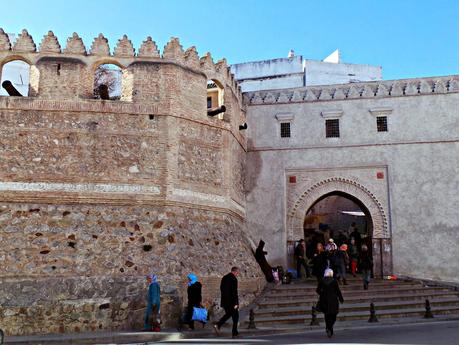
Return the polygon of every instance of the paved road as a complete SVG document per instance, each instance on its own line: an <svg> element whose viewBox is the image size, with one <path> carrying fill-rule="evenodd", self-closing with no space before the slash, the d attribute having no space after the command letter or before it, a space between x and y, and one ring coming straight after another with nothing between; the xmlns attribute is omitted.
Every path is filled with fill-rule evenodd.
<svg viewBox="0 0 459 345"><path fill-rule="evenodd" d="M372 345L384 345L388 344L407 345L459 345L459 321L452 321L450 322L443 322L425 323L410 325L398 325L362 328L360 329L335 331L335 335L332 339L328 339L324 332L317 331L302 333L260 336L234 340L229 338L192 339L172 340L159 342L159 344L217 344L221 345L226 344L298 344L306 345L325 344L334 344L349 345L353 344Z"/></svg>

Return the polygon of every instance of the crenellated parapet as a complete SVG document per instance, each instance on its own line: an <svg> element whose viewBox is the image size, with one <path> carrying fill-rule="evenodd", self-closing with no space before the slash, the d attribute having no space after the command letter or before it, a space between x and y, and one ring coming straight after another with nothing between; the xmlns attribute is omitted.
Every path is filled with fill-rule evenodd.
<svg viewBox="0 0 459 345"><path fill-rule="evenodd" d="M27 30L23 30L14 43L10 41L4 30L0 28L0 71L5 63L15 60L21 60L27 62L32 67L36 66L35 76L31 76L32 81L30 96L41 98L61 98L66 99L85 98L90 99L93 95L93 74L98 65L108 63L117 65L130 76L122 79L133 83L128 88L130 92L123 92L122 101L136 101L136 94L143 91L135 89L135 77L149 79L145 76L140 76L134 71L138 67L145 73L157 72L161 66L172 65L196 76L201 80L203 90L205 90L207 80L216 80L235 97L239 106L242 107L242 95L239 87L225 60L220 60L215 64L209 52L199 59L195 46L184 50L181 45L178 38L172 38L165 46L161 54L155 42L151 37L147 37L137 51L126 34L120 39L112 50L107 39L102 33L95 38L88 49L76 32L66 40L65 46L61 46L57 37L50 30L43 38L37 49L35 42ZM56 79L45 75L53 72L53 68L48 66L59 64L59 68L54 68L54 74L59 72L60 76L59 81L55 80L52 87L69 82L76 83L75 87L67 88L67 92L62 91L45 94L42 87L44 79ZM148 97L138 99L143 102L149 102ZM148 87L142 81L136 85ZM149 68L143 67L153 65L157 67ZM157 101L154 97L150 101ZM155 80L154 76L150 79Z"/></svg>
<svg viewBox="0 0 459 345"><path fill-rule="evenodd" d="M447 76L441 77L406 79L383 81L354 83L338 85L316 86L277 90L249 92L244 94L244 100L247 105L277 104L310 102L331 101L363 99L425 95L438 94L455 93L459 92L459 76Z"/></svg>

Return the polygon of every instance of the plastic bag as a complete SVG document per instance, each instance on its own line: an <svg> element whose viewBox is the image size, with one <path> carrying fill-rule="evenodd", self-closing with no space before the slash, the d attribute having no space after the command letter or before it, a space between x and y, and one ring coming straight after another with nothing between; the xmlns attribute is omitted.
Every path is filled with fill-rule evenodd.
<svg viewBox="0 0 459 345"><path fill-rule="evenodd" d="M193 311L192 318L193 321L199 321L205 323L207 322L207 320L208 314L206 309L204 308L193 307Z"/></svg>

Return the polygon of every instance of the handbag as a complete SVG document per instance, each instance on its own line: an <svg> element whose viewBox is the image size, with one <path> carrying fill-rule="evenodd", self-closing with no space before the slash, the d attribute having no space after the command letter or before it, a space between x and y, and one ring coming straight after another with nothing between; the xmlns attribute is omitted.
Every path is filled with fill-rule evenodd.
<svg viewBox="0 0 459 345"><path fill-rule="evenodd" d="M207 322L208 314L206 308L202 307L193 307L193 311L192 318L193 321L199 321L205 323Z"/></svg>

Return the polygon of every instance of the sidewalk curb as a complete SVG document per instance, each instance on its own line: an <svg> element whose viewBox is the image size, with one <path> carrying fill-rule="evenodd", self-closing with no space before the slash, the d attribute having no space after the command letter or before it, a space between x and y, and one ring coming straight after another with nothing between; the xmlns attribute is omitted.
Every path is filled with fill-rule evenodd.
<svg viewBox="0 0 459 345"><path fill-rule="evenodd" d="M182 339L182 334L178 332L129 332L105 332L83 333L59 334L40 335L32 336L6 336L4 342L5 345L11 344L18 345L24 345L71 344L94 344L95 342L106 343L131 342L154 342L163 340Z"/></svg>

